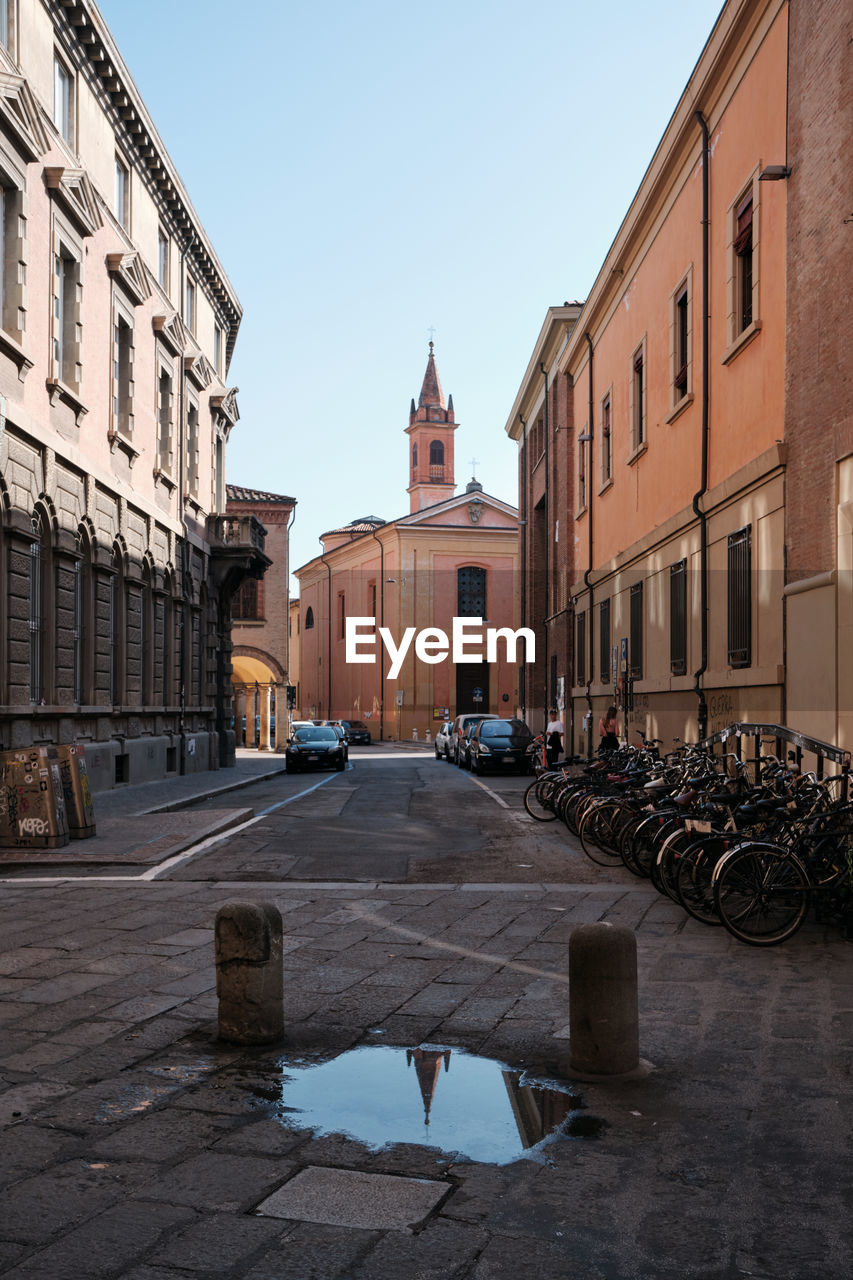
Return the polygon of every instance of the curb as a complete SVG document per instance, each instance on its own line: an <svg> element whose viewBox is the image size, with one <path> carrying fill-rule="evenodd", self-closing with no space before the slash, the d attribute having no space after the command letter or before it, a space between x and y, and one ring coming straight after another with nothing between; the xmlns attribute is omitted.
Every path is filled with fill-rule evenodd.
<svg viewBox="0 0 853 1280"><path fill-rule="evenodd" d="M176 811L191 807L195 804L262 782L272 779L286 772L285 764L279 768L235 782L175 801L138 811L145 814L156 814Z"/></svg>

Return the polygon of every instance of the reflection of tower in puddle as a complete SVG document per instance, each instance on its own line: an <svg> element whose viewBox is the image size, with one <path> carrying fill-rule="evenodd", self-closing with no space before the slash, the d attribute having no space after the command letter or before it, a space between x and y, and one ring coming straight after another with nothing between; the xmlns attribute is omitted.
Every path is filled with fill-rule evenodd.
<svg viewBox="0 0 853 1280"><path fill-rule="evenodd" d="M424 1106L424 1122L427 1128L430 1123L430 1112L443 1060L445 1072L449 1071L451 1049L432 1048L428 1046L422 1046L413 1050L406 1050L407 1066L414 1065Z"/></svg>
<svg viewBox="0 0 853 1280"><path fill-rule="evenodd" d="M503 1071L502 1074L518 1131L524 1148L533 1147L547 1135L555 1130L578 1105L578 1098L573 1094L546 1087L520 1084L521 1072Z"/></svg>

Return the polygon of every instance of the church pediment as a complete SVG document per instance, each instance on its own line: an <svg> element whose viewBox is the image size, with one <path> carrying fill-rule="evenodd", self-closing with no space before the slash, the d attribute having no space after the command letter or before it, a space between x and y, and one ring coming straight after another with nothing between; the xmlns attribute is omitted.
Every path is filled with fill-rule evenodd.
<svg viewBox="0 0 853 1280"><path fill-rule="evenodd" d="M480 491L466 492L451 499L420 510L399 520L398 525L406 527L439 527L445 529L450 527L464 529L481 528L496 529L507 532L514 532L518 525L518 513L516 509Z"/></svg>
<svg viewBox="0 0 853 1280"><path fill-rule="evenodd" d="M27 161L36 161L50 149L50 144L39 114L39 110L31 90L23 77L0 69L0 126L11 135Z"/></svg>
<svg viewBox="0 0 853 1280"><path fill-rule="evenodd" d="M149 275L137 251L108 253L106 259L108 269L121 283L136 305L140 305L151 295L152 289Z"/></svg>
<svg viewBox="0 0 853 1280"><path fill-rule="evenodd" d="M46 166L44 170L45 181L47 188L84 235L92 235L103 225L103 221L94 188L85 170L59 166Z"/></svg>

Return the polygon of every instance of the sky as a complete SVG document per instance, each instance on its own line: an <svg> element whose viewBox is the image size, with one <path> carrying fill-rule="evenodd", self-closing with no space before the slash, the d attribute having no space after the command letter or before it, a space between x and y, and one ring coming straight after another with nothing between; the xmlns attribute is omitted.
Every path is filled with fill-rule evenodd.
<svg viewBox="0 0 853 1280"><path fill-rule="evenodd" d="M421 388L431 336L444 395L453 394L456 417L456 482L463 490L473 471L489 494L517 503L517 448L504 429L548 307L586 297L719 13L720 0L615 0L597 4L572 0L437 0L427 5L390 0L313 3L271 0L99 0L100 7L244 309L227 382L238 387L240 417L227 446L228 482L295 497L298 503L291 538L292 568L318 554L322 532L368 514L391 520L408 512L408 411Z"/></svg>

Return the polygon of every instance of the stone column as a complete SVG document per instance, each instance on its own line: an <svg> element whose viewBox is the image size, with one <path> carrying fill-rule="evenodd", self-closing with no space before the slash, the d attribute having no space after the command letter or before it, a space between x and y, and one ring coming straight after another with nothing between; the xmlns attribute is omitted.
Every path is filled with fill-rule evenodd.
<svg viewBox="0 0 853 1280"><path fill-rule="evenodd" d="M272 685L268 683L259 689L260 705L260 737L259 750L264 751L271 751L270 735L271 703Z"/></svg>
<svg viewBox="0 0 853 1280"><path fill-rule="evenodd" d="M256 749L257 743L256 723L258 695L258 685L248 685L247 692L246 731L246 747Z"/></svg>
<svg viewBox="0 0 853 1280"><path fill-rule="evenodd" d="M637 1071L640 1062L639 1052L637 950L635 933L626 927L597 923L577 926L569 937L570 1070L596 1076L611 1077Z"/></svg>
<svg viewBox="0 0 853 1280"><path fill-rule="evenodd" d="M288 722L288 715L286 685L282 684L275 684L275 719L274 750L283 751L286 745Z"/></svg>
<svg viewBox="0 0 853 1280"><path fill-rule="evenodd" d="M244 745L243 740L243 718L246 713L247 699L245 686L241 685L234 685L234 722L235 742L236 746L241 747Z"/></svg>

